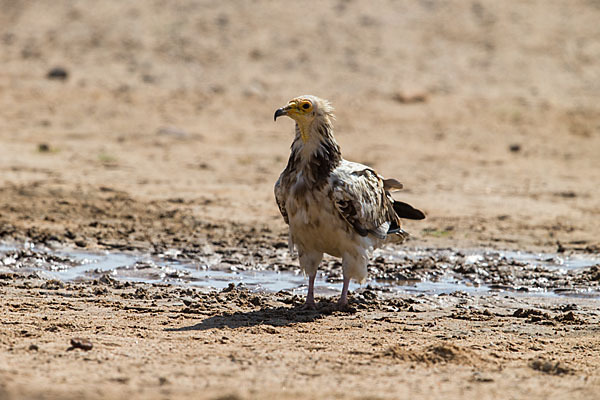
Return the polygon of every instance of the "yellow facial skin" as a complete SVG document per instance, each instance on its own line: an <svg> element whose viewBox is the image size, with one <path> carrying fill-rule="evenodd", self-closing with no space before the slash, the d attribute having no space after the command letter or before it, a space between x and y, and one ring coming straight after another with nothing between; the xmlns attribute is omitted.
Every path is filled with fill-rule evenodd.
<svg viewBox="0 0 600 400"><path fill-rule="evenodd" d="M302 139L305 144L308 141L309 137L308 129L311 119L307 118L313 110L313 103L309 100L300 98L296 98L289 101L287 105L277 110L274 117L275 121L280 116L285 115L296 121L299 127Z"/></svg>

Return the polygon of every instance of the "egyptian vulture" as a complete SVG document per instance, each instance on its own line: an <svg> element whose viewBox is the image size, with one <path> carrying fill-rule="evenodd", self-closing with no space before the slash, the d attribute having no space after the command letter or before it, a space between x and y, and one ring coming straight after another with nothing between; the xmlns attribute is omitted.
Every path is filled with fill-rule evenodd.
<svg viewBox="0 0 600 400"><path fill-rule="evenodd" d="M333 134L333 109L329 102L312 95L305 95L290 100L287 105L276 110L274 117L287 116L295 121L295 135L287 165L274 186L275 198L284 221L289 225L289 238L291 251L295 247L298 251L300 266L309 277L308 292L304 308L315 309L314 286L317 269L324 253L342 258L343 276L343 288L337 307L342 310L347 307L349 281L353 279L361 283L365 282L370 253L386 241L395 239L401 243L408 235L401 227L400 218L422 219L426 216L420 211L405 203L394 200L389 192L403 188L402 184L394 179L385 179L368 166L344 160Z"/></svg>

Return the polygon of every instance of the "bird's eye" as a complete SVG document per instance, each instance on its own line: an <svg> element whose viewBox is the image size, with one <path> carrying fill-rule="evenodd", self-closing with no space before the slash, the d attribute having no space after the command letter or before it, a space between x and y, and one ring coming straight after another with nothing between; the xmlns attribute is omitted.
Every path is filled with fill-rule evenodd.
<svg viewBox="0 0 600 400"><path fill-rule="evenodd" d="M304 103L302 106L302 108L306 110L310 108L310 104L308 103Z"/></svg>

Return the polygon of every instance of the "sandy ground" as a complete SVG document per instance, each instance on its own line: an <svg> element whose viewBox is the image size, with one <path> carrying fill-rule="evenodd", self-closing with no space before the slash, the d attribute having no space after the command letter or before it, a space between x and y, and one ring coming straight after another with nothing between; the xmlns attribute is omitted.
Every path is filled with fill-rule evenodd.
<svg viewBox="0 0 600 400"><path fill-rule="evenodd" d="M367 163L384 175L398 178L407 188L398 197L426 211L427 221L406 223L411 247L489 248L597 253L600 246L600 67L600 6L597 1L358 2L254 2L70 1L0 1L0 240L157 253L172 248L200 252L205 244L270 249L285 241L285 227L273 200L272 186L286 162L293 126L289 120L272 121L273 111L295 96L308 93L330 99L337 109L337 138L347 159ZM0 398L372 398L592 398L600 393L597 301L571 298L482 297L387 298L377 295L352 314L330 313L325 305L318 313L302 313L286 294L198 293L145 285L123 288L112 282L49 285L34 276L8 274L0 279L2 326L0 333ZM93 350L66 350L74 336L92 340Z"/></svg>
<svg viewBox="0 0 600 400"><path fill-rule="evenodd" d="M328 313L325 298L319 312L299 311L300 300L287 294L257 295L243 291L203 294L189 289L123 285L118 283L97 281L96 285L47 283L34 279L16 280L3 276L1 319L3 326L0 342L3 348L1 364L2 398L143 398L272 399L283 398L426 399L431 398L597 398L599 388L600 324L596 302L573 300L567 306L559 300L493 297L475 298L459 294L434 298L411 298L375 299L364 292L356 313ZM70 349L70 340L79 337L92 341L92 350Z"/></svg>

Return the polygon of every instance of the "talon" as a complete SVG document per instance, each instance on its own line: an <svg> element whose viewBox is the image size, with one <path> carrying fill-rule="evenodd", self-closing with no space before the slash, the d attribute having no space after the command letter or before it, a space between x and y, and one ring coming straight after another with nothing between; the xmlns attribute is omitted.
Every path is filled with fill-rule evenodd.
<svg viewBox="0 0 600 400"><path fill-rule="evenodd" d="M336 304L334 308L338 311L346 311L349 307L347 299L344 301L343 302L341 298Z"/></svg>
<svg viewBox="0 0 600 400"><path fill-rule="evenodd" d="M342 312L353 313L357 312L356 311L356 309L347 302L348 301L344 302L339 301L334 307L334 310Z"/></svg>
<svg viewBox="0 0 600 400"><path fill-rule="evenodd" d="M299 309L304 310L316 310L316 305L314 301L311 302L307 300L304 305Z"/></svg>

